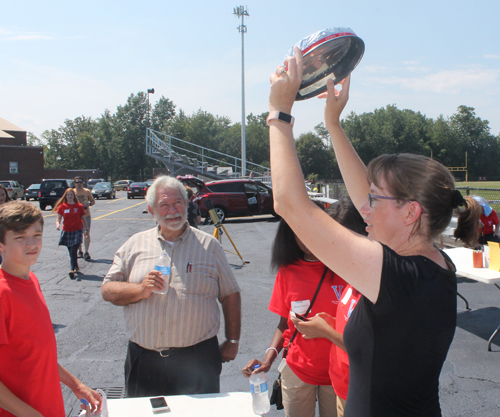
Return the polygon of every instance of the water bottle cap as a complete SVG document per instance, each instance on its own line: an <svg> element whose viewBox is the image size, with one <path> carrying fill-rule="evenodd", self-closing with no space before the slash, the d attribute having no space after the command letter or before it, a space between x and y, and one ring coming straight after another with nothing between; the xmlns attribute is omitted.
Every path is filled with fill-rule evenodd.
<svg viewBox="0 0 500 417"><path fill-rule="evenodd" d="M259 364L257 364L253 366L253 368L254 370L259 368L262 366Z"/></svg>

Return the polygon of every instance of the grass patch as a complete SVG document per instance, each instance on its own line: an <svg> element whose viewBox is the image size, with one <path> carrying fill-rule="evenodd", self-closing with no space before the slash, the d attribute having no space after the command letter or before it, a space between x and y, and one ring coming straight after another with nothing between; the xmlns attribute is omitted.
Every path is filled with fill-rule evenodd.
<svg viewBox="0 0 500 417"><path fill-rule="evenodd" d="M482 196L489 202L491 207L498 213L500 213L500 190L500 181L479 181L477 182L456 182L455 186L460 189L459 191L465 196L467 194L467 190L461 189L466 187L470 188L469 195L473 196L474 195ZM491 202L495 201L495 203Z"/></svg>
<svg viewBox="0 0 500 417"><path fill-rule="evenodd" d="M479 188L500 189L500 181L487 181L465 182L458 182L458 181L455 183L456 187L460 187Z"/></svg>

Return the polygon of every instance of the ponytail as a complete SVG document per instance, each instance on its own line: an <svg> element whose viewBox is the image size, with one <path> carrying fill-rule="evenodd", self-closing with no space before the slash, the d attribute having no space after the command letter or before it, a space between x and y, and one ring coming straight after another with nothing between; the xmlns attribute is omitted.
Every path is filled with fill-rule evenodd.
<svg viewBox="0 0 500 417"><path fill-rule="evenodd" d="M468 196L461 199L457 196L455 203L457 206L458 218L457 227L454 232L454 237L458 240L462 241L467 247L474 248L478 242L478 230L480 218L482 212L482 208L478 202L471 197Z"/></svg>

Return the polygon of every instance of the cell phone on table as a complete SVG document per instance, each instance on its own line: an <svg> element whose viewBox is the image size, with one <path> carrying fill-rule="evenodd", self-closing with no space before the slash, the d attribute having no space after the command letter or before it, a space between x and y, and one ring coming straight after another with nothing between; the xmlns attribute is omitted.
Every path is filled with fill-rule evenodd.
<svg viewBox="0 0 500 417"><path fill-rule="evenodd" d="M154 414L155 413L160 413L167 412L171 411L164 397L157 397L153 398L150 398L151 406Z"/></svg>
<svg viewBox="0 0 500 417"><path fill-rule="evenodd" d="M304 316L301 315L297 313L292 311L291 314L294 317L302 321L309 321L309 319Z"/></svg>

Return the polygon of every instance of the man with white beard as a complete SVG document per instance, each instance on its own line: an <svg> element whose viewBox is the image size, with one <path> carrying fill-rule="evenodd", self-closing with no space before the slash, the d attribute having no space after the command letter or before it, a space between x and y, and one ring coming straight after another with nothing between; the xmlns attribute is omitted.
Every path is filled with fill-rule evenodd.
<svg viewBox="0 0 500 417"><path fill-rule="evenodd" d="M217 239L187 224L187 196L185 186L173 177L161 176L154 181L147 194L148 209L158 222L157 227L134 235L116 252L113 264L104 279L101 292L104 299L116 305L123 306L129 343L125 365L126 392L128 397L214 393L220 392L219 379L223 362L229 362L237 356L241 322L241 308L240 289L229 266L222 247ZM220 324L220 312L217 300L221 303L225 322L225 341L219 345L217 337ZM164 274L155 270L155 263L162 253L169 259L169 266Z"/></svg>

